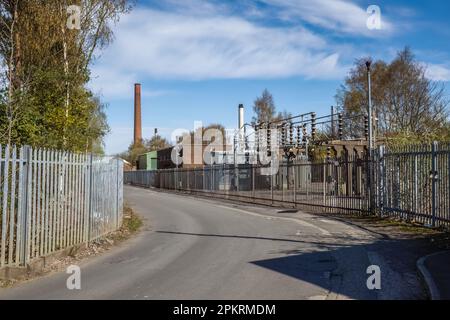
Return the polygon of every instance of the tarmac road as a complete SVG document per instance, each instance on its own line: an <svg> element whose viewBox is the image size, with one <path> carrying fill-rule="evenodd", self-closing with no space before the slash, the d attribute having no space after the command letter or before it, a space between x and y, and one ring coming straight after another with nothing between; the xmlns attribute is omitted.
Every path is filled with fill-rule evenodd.
<svg viewBox="0 0 450 320"><path fill-rule="evenodd" d="M7 289L0 290L0 299L234 299L425 299L424 291L413 266L397 263L395 250L384 251L390 242L364 230L335 220L293 211L282 211L272 208L254 207L159 192L125 186L125 199L145 221L144 230L137 236L101 256L89 259L81 264L81 290L68 290L66 286L67 274L57 273ZM375 264L381 268L382 290L368 290L366 283L369 276L366 271L369 266Z"/></svg>

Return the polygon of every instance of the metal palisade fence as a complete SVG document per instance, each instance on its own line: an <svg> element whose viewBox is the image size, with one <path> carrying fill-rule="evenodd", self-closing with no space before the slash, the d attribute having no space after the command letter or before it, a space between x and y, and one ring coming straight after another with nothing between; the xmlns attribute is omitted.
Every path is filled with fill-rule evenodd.
<svg viewBox="0 0 450 320"><path fill-rule="evenodd" d="M375 169L377 209L384 215L393 216L431 226L450 226L450 143L435 143L428 145L413 145L396 148L380 148L376 155L376 171Z"/></svg>
<svg viewBox="0 0 450 320"><path fill-rule="evenodd" d="M125 183L146 187L151 187L193 193L201 193L216 197L233 200L270 205L285 205L313 212L367 212L369 207L367 183L364 178L368 162L353 156L352 157L315 162L301 160L290 163L281 163L277 172L272 175L265 175L267 167L255 165L217 165L194 169L174 169L154 171L138 171L125 173Z"/></svg>
<svg viewBox="0 0 450 320"><path fill-rule="evenodd" d="M145 187L179 191L253 203L285 206L298 208L310 212L333 213L372 214L397 217L407 220L433 226L450 226L450 149L449 144L434 144L427 146L412 146L394 149L381 147L375 152L372 160L365 154L349 154L336 158L330 158L313 162L301 159L281 164L275 175L262 175L264 167L256 165L217 165L194 169L173 169L153 171L125 172L125 183Z"/></svg>
<svg viewBox="0 0 450 320"><path fill-rule="evenodd" d="M78 154L60 151L0 145L0 267L25 265L34 259L71 246L91 241L119 228L122 224L123 204L123 162L119 159L88 154Z"/></svg>

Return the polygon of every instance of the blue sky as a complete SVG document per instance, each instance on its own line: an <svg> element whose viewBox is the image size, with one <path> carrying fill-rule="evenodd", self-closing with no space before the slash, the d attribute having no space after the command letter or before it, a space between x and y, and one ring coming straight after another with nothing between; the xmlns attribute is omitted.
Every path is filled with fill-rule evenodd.
<svg viewBox="0 0 450 320"><path fill-rule="evenodd" d="M90 86L108 106L107 113L112 132L105 140L106 153L113 154L126 150L132 139L133 127L133 83L140 82L143 87L143 121L144 137L150 138L156 126L162 135L169 138L172 131L178 128L192 129L195 121L224 124L229 129L237 126L237 105L242 102L246 108L246 121L251 119L253 101L266 88L273 93L278 111L286 110L294 114L315 111L320 114L327 114L334 101L336 90L345 78L355 59L368 56L378 59L390 60L405 46L410 46L419 61L428 67L427 75L430 79L443 82L450 94L450 2L439 0L426 1L290 0L237 0L227 1L205 0L138 0L138 5L115 26L115 41L99 55L92 67L92 78ZM369 15L366 11L371 4L381 8L381 30L369 30L366 23Z"/></svg>

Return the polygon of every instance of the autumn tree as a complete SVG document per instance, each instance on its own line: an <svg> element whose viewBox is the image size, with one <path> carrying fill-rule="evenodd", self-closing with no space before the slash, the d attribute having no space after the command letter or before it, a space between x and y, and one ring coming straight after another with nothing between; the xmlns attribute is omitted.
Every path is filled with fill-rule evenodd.
<svg viewBox="0 0 450 320"><path fill-rule="evenodd" d="M445 139L448 134L449 121L448 114L449 101L445 97L443 84L431 80L426 77L426 69L422 64L415 60L414 56L408 47L397 53L397 57L392 62L376 61L372 64L371 72L372 84L372 96L374 115L377 120L376 133L392 139L402 139L426 142ZM368 90L367 71L365 63L368 59L359 59L355 64L345 82L338 91L336 98L346 116L367 115L367 94ZM360 117L346 122L346 135L352 137L363 137L363 121Z"/></svg>
<svg viewBox="0 0 450 320"><path fill-rule="evenodd" d="M253 123L266 123L272 121L276 116L276 108L273 96L266 88L260 97L256 98L253 106L254 116L252 120Z"/></svg>
<svg viewBox="0 0 450 320"><path fill-rule="evenodd" d="M78 151L98 150L104 136L109 131L104 111L106 106L86 88L90 78L90 66L95 57L94 53L98 52L112 41L111 25L130 9L130 0L81 0L68 2L63 0L0 0L0 58L5 71L1 83L0 120L0 141ZM71 29L67 27L68 14L67 9L69 4L81 6L80 29Z"/></svg>
<svg viewBox="0 0 450 320"><path fill-rule="evenodd" d="M148 151L156 151L170 147L171 145L166 139L157 134L150 138L152 139L147 140L145 144Z"/></svg>
<svg viewBox="0 0 450 320"><path fill-rule="evenodd" d="M195 134L197 134L203 138L203 137L208 130L219 130L224 138L226 137L226 130L224 125L218 123L214 123L212 124L208 124L210 125L200 127L193 131L190 131L190 135L192 140L193 141Z"/></svg>
<svg viewBox="0 0 450 320"><path fill-rule="evenodd" d="M163 149L171 147L171 144L164 138L157 134L150 139L141 141L136 143L132 142L129 146L128 150L122 153L117 155L117 156L122 158L126 160L135 165L140 155L153 151L157 151Z"/></svg>
<svg viewBox="0 0 450 320"><path fill-rule="evenodd" d="M133 166L137 164L136 163L140 155L147 153L149 151L147 147L146 146L144 141L140 141L136 143L134 143L134 142L130 144L128 150L125 152L118 155L118 157L120 157L126 160L132 164Z"/></svg>
<svg viewBox="0 0 450 320"><path fill-rule="evenodd" d="M260 97L257 97L254 102L253 109L254 113L254 117L252 119L252 124L254 125L260 123L268 123L274 121L278 121L292 117L292 114L286 111L278 112L277 111L273 96L266 88Z"/></svg>

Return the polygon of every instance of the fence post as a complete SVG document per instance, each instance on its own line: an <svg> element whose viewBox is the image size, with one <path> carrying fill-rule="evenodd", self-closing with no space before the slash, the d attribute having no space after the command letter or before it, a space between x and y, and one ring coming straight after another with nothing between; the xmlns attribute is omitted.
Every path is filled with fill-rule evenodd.
<svg viewBox="0 0 450 320"><path fill-rule="evenodd" d="M448 185L448 189L447 189L449 192L450 193L450 149L447 153L448 163L447 175ZM448 214L446 218L448 219L450 218L449 214L450 210L450 194L448 194L447 195L447 199L448 203L447 212Z"/></svg>
<svg viewBox="0 0 450 320"><path fill-rule="evenodd" d="M206 168L207 167L203 166L202 184L202 191L206 191Z"/></svg>
<svg viewBox="0 0 450 320"><path fill-rule="evenodd" d="M436 227L436 182L438 173L437 172L437 146L438 146L437 142L433 142L432 147L432 171L431 175L432 183L432 227Z"/></svg>
<svg viewBox="0 0 450 320"><path fill-rule="evenodd" d="M282 164L282 170L279 172L281 173L280 176L279 186L281 187L282 195L282 202L284 202L284 193L285 195L284 188L284 182L285 184L284 178L284 174L286 171L286 177L288 174L288 165L287 163L284 167Z"/></svg>
<svg viewBox="0 0 450 320"><path fill-rule="evenodd" d="M255 174L256 172L255 165L252 164L251 166L252 168L252 197L254 200L255 196Z"/></svg>
<svg viewBox="0 0 450 320"><path fill-rule="evenodd" d="M414 208L413 210L416 214L418 211L418 196L419 198L418 192L419 188L418 187L418 157L416 154L414 157Z"/></svg>
<svg viewBox="0 0 450 320"><path fill-rule="evenodd" d="M323 206L324 206L323 210L325 211L326 203L326 174L327 176L326 167L326 159L324 159L323 164Z"/></svg>
<svg viewBox="0 0 450 320"><path fill-rule="evenodd" d="M177 169L176 167L173 171L174 174L173 175L174 181L173 179L174 183L174 188L173 188L176 192L177 188Z"/></svg>
<svg viewBox="0 0 450 320"><path fill-rule="evenodd" d="M293 175L293 190L294 194L293 195L294 207L296 207L297 197L296 192L297 194L297 168L298 168L294 162L292 169Z"/></svg>
<svg viewBox="0 0 450 320"><path fill-rule="evenodd" d="M186 173L186 191L190 192L190 173L192 172L191 170L187 170Z"/></svg>
<svg viewBox="0 0 450 320"><path fill-rule="evenodd" d="M89 199L88 201L89 207L87 221L87 242L89 243L91 240L91 225L93 213L93 196L92 198L93 192L93 155L91 152L90 156L89 165L89 191L88 195Z"/></svg>
<svg viewBox="0 0 450 320"><path fill-rule="evenodd" d="M239 176L239 165L237 164L235 164L236 168L235 172L236 178L235 176L236 186L236 191L239 192L239 183L240 183L239 179L240 181Z"/></svg>
<svg viewBox="0 0 450 320"><path fill-rule="evenodd" d="M21 243L20 248L20 256L19 261L26 265L28 261L28 244L29 240L28 231L30 226L30 222L29 218L31 202L31 150L31 146L24 146L24 159L22 159L24 162L24 170L22 186L23 186L22 193L22 207L20 226L20 239Z"/></svg>
<svg viewBox="0 0 450 320"><path fill-rule="evenodd" d="M215 190L214 186L215 168L213 164L211 167L211 183L210 190L213 192Z"/></svg>
<svg viewBox="0 0 450 320"><path fill-rule="evenodd" d="M8 206L9 170L9 165L11 150L11 146L6 144L5 151L3 171L3 181L2 204L2 210L0 213L1 218L2 216L1 231L1 243L0 247L1 251L0 260L0 267L4 267L7 262L6 256L7 232ZM1 149L0 151L0 160L1 158ZM1 184L1 178L0 181Z"/></svg>
<svg viewBox="0 0 450 320"><path fill-rule="evenodd" d="M194 177L194 186L193 190L196 191L197 189L197 173L196 175L197 169L195 168L193 169Z"/></svg>
<svg viewBox="0 0 450 320"><path fill-rule="evenodd" d="M384 161L385 146L381 145L380 147L379 145L378 156L378 178L379 184L378 188L379 188L378 196L379 216L383 216L384 212L384 207L385 179L384 180L385 172L385 165Z"/></svg>
<svg viewBox="0 0 450 320"><path fill-rule="evenodd" d="M119 176L120 167L119 162L120 161L117 157L116 162L116 227L117 229L120 228L120 222L121 224L119 217L119 185L120 181Z"/></svg>
<svg viewBox="0 0 450 320"><path fill-rule="evenodd" d="M270 172L271 176L270 180L271 186L271 203L273 206L274 202L274 180L273 182L274 178L274 173L272 172Z"/></svg>

